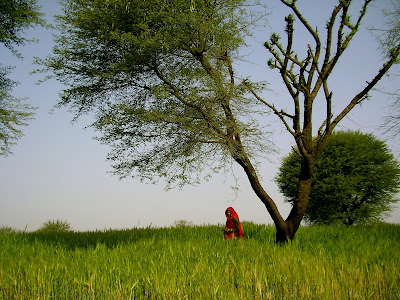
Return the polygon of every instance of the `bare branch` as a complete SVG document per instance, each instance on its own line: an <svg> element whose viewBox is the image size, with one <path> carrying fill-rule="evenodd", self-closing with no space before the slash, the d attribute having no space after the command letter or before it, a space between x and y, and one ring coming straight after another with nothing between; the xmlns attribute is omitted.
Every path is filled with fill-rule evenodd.
<svg viewBox="0 0 400 300"><path fill-rule="evenodd" d="M291 53L291 50L293 42L293 23L294 19L293 16L290 15L285 18L286 24L286 31L288 38L287 48L286 49L284 63L282 67L282 72L286 73L286 70L288 65L289 57Z"/></svg>
<svg viewBox="0 0 400 300"><path fill-rule="evenodd" d="M326 48L325 57L323 65L322 70L324 70L326 65L327 65L330 58L331 49L332 45L332 32L337 15L342 8L343 4L341 1L338 6L335 7L333 11L328 24L327 25L327 33Z"/></svg>
<svg viewBox="0 0 400 300"><path fill-rule="evenodd" d="M313 37L317 45L320 45L320 42L319 37L317 32L313 30L306 20L299 11L295 5L295 2L297 1L292 1L289 3L288 1L282 0L280 1L286 5L286 6L290 7L308 31Z"/></svg>
<svg viewBox="0 0 400 300"><path fill-rule="evenodd" d="M344 10L343 11L341 17L341 22L338 31L337 43L337 47L336 52L333 58L328 62L328 54L326 54L324 64L322 69L323 71L323 75L327 78L332 71L341 55L348 46L353 37L358 30L362 20L366 13L367 8L369 4L372 0L365 0L364 4L360 12L356 25L351 25L348 19L348 5L344 5L340 8ZM351 29L351 30L343 41L343 30L345 26Z"/></svg>
<svg viewBox="0 0 400 300"><path fill-rule="evenodd" d="M374 0L365 0L364 4L360 12L359 18L354 26L349 23L346 19L344 20L343 21L347 27L348 27L352 30L351 31L346 37L346 38L343 43L342 47L345 48L346 48L356 32L358 31L360 25L362 20L366 13L368 5Z"/></svg>
<svg viewBox="0 0 400 300"><path fill-rule="evenodd" d="M385 63L378 73L371 82L367 82L368 84L360 93L356 95L341 113L333 120L331 130L336 126L338 122L342 119L349 113L352 108L363 101L370 91L377 83L386 73L390 68L394 64L395 64L397 60L400 55L400 45L398 45L396 49L391 53L391 57L389 61Z"/></svg>
<svg viewBox="0 0 400 300"><path fill-rule="evenodd" d="M321 44L317 30L312 29L312 28L307 21L303 16L298 9L295 4L296 1L289 2L282 0L281 0L284 4L291 8L292 10L296 15L307 30L310 33L314 40L316 44L314 58L313 63L309 73L307 84L310 91L310 86L311 86L314 73L314 72L317 67L319 57L321 48Z"/></svg>
<svg viewBox="0 0 400 300"><path fill-rule="evenodd" d="M257 93L246 83L248 82L244 82L244 84L248 89L254 96L257 100L264 104L272 110L281 120L290 134L292 134L295 138L296 136L295 132L291 129L289 125L286 121L284 117L288 117L292 119L294 119L294 116L291 115L284 112L284 111L276 109L274 105L272 105L257 95Z"/></svg>

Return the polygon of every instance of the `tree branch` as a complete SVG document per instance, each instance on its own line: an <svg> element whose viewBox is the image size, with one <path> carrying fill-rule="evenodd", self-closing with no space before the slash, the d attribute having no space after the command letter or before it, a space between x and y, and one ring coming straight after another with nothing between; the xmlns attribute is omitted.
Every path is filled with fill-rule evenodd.
<svg viewBox="0 0 400 300"><path fill-rule="evenodd" d="M302 15L298 9L295 5L296 1L288 2L284 0L281 0L284 4L291 8L292 10L296 15L307 30L310 33L314 40L316 44L315 52L314 56L315 58L313 61L312 66L309 72L308 71L309 74L307 82L308 90L310 90L315 69L317 68L318 59L320 54L321 44L317 30L313 30L312 28L307 21Z"/></svg>
<svg viewBox="0 0 400 300"><path fill-rule="evenodd" d="M396 63L398 58L400 55L400 45L398 45L396 49L391 53L391 57L389 61L385 63L378 73L371 82L367 82L368 84L360 93L356 95L346 107L332 122L332 126L329 131L332 131L339 121L345 117L350 111L353 107L362 102L370 91L386 73L392 65Z"/></svg>
<svg viewBox="0 0 400 300"><path fill-rule="evenodd" d="M330 18L330 20L328 24L327 25L327 35L326 46L325 57L323 65L322 70L324 70L328 63L330 58L332 43L332 32L337 15L342 8L343 4L341 1L338 6L335 7Z"/></svg>
<svg viewBox="0 0 400 300"><path fill-rule="evenodd" d="M348 5L343 5L345 4L339 5L343 11L341 18L341 22L338 31L337 43L337 47L336 52L333 58L328 62L329 58L327 53L325 59L322 70L324 77L328 77L332 71L336 64L339 58L343 52L348 46L353 37L358 30L362 20L366 13L367 8L369 4L372 0L365 0L365 1L355 26L353 26L349 23L348 16ZM343 30L345 26L346 26L352 30L348 34L343 42ZM330 51L331 46L328 50ZM333 28L333 22L332 25Z"/></svg>
<svg viewBox="0 0 400 300"><path fill-rule="evenodd" d="M264 104L272 110L281 120L290 134L292 134L295 138L296 136L295 132L291 129L289 125L286 121L284 117L285 116L289 117L294 120L295 117L282 111L280 112L276 109L274 105L272 105L257 95L257 93L249 86L247 82L244 82L244 84L257 100Z"/></svg>
<svg viewBox="0 0 400 300"><path fill-rule="evenodd" d="M158 78L171 89L171 94L174 96L185 105L198 111L210 127L216 131L220 136L225 136L225 135L221 130L219 127L215 126L213 121L212 120L204 110L199 106L189 102L185 100L183 96L180 93L176 86L164 76L158 68L156 65L153 69Z"/></svg>

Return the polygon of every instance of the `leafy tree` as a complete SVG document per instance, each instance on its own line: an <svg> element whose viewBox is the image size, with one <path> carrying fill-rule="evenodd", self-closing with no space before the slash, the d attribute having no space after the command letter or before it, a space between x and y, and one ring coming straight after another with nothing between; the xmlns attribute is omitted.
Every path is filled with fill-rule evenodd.
<svg viewBox="0 0 400 300"><path fill-rule="evenodd" d="M189 221L185 220L176 220L174 223L174 227L181 228L185 228L194 226L193 225L193 223Z"/></svg>
<svg viewBox="0 0 400 300"><path fill-rule="evenodd" d="M0 235L3 234L3 235L8 234L13 234L18 232L17 230L11 227L5 226L1 227L0 228Z"/></svg>
<svg viewBox="0 0 400 300"><path fill-rule="evenodd" d="M338 1L327 24L327 38L324 46L317 31L303 18L294 1L280 1L291 9L312 37L315 45L309 46L306 58L301 58L292 50L294 18L291 14L286 18L287 46L283 46L275 33L265 45L276 61L269 64L279 71L293 99L294 108L292 113L284 112L259 96L263 86L242 78L235 72L234 63L239 57L238 50L244 45L254 19L247 0L156 0L138 1L68 0L63 3L64 14L57 17L59 33L53 55L39 62L66 86L61 95L60 106L67 105L79 116L94 111L95 119L93 126L102 133L100 141L110 145L112 150L108 158L114 162L115 173L122 177L131 175L150 180L163 176L169 185L192 183L200 180L203 170L218 170L233 161L243 168L253 189L270 214L277 229L277 241L285 241L294 237L307 207L314 162L328 141L335 126L354 107L362 102L368 93L389 69L399 55L400 49L395 50L376 76L355 96L350 98L348 106L336 117L331 116L334 97L328 87L328 78L359 27L370 1L365 1L355 23L350 22L348 12L351 1ZM295 139L303 159L299 182L299 190L292 211L286 221L280 214L275 203L262 186L255 166L258 159L271 151L265 115L272 110L277 115ZM312 143L312 105L320 90L326 95L327 119L322 129L320 138ZM301 115L301 95L305 114ZM339 39L334 42L334 29Z"/></svg>
<svg viewBox="0 0 400 300"><path fill-rule="evenodd" d="M41 18L43 14L39 12L39 7L36 0L3 0L0 4L0 42L9 49L13 51L17 56L17 52L13 46L18 46L23 45L27 42L31 42L35 39L29 39L23 36L26 30L36 25L43 25L44 23L43 19Z"/></svg>
<svg viewBox="0 0 400 300"><path fill-rule="evenodd" d="M364 134L360 132L346 131L341 131L333 133L324 151L314 165L314 171L309 202L305 216L306 221L313 224L322 224L341 223L349 225L380 220L391 209L391 205L397 201L394 197L400 186L400 166L388 149L387 145L370 134ZM298 182L294 180L300 172L301 156L294 149L289 155L284 158L278 174L275 180L288 202L293 202L296 196Z"/></svg>
<svg viewBox="0 0 400 300"><path fill-rule="evenodd" d="M27 125L26 121L32 119L34 114L34 107L21 103L22 99L13 97L11 93L13 89L18 83L8 78L7 76L12 68L3 66L0 62L0 155L6 156L11 153L10 146L23 135L21 130L17 127ZM0 3L0 42L19 58L23 57L18 53L14 47L24 45L25 43L35 41L32 39L28 39L23 35L27 29L35 25L39 24L43 25L44 23L35 0L2 0Z"/></svg>
<svg viewBox="0 0 400 300"><path fill-rule="evenodd" d="M55 232L53 233L67 232L72 231L72 228L69 222L68 221L58 220L47 220L49 221L44 222L41 227L36 231L41 232Z"/></svg>

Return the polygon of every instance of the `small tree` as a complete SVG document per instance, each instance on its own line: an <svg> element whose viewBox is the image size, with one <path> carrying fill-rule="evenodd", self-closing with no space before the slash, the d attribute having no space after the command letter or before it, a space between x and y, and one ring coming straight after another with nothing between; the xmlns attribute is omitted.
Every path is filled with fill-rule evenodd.
<svg viewBox="0 0 400 300"><path fill-rule="evenodd" d="M0 155L6 156L11 153L10 146L23 135L19 127L27 125L27 121L33 119L34 111L34 107L30 105L21 103L22 99L13 97L11 93L13 88L19 83L7 78L7 76L12 68L3 66L0 62ZM15 50L14 46L24 45L25 43L34 41L23 36L25 30L38 24L44 25L43 19L35 0L2 0L0 3L0 43L9 49L18 59L23 57Z"/></svg>
<svg viewBox="0 0 400 300"><path fill-rule="evenodd" d="M19 232L15 229L11 227L5 226L1 227L0 228L0 235L3 234L11 234Z"/></svg>
<svg viewBox="0 0 400 300"><path fill-rule="evenodd" d="M68 221L58 220L49 220L45 222L44 222L40 228L39 227L38 232L53 232L57 233L64 232L68 232L72 230L72 228L69 222Z"/></svg>
<svg viewBox="0 0 400 300"><path fill-rule="evenodd" d="M174 227L181 228L192 227L193 225L193 223L189 221L185 220L176 220L174 223Z"/></svg>
<svg viewBox="0 0 400 300"><path fill-rule="evenodd" d="M314 165L313 183L311 189L309 202L304 219L313 224L322 224L341 223L349 225L380 220L384 217L386 212L390 211L391 205L397 201L394 197L400 186L400 166L388 149L384 142L377 139L373 135L350 131L341 131L333 134L324 151ZM289 155L284 158L278 174L276 180L281 191L289 202L293 203L296 195L298 181L295 180L300 172L301 158L297 151L293 150Z"/></svg>

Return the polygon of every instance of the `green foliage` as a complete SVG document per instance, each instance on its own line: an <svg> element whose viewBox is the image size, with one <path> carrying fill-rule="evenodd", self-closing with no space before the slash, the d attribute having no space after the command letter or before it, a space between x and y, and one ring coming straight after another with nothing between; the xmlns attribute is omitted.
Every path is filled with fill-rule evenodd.
<svg viewBox="0 0 400 300"><path fill-rule="evenodd" d="M28 39L23 35L27 29L36 25L44 25L44 21L42 18L43 14L39 12L39 7L37 4L37 0L2 0L0 3L0 42L15 54L17 53L14 49L15 44L17 46L23 45L27 42L33 41L32 39Z"/></svg>
<svg viewBox="0 0 400 300"><path fill-rule="evenodd" d="M316 161L314 167L313 182L308 207L306 213L305 220L311 223L321 224L338 223L349 224L376 221L384 217L386 212L391 210L391 204L399 200L394 198L400 186L400 166L388 149L384 142L380 141L370 134L363 134L359 132L341 131L333 134L324 151ZM300 156L293 150L283 161L276 179L280 190L289 202L293 202L296 196L301 161Z"/></svg>
<svg viewBox="0 0 400 300"><path fill-rule="evenodd" d="M23 136L20 126L28 126L27 121L33 119L34 115L34 107L28 104L22 103L22 99L14 97L11 94L12 89L18 83L6 77L9 72L10 68L1 67L0 63L0 155L6 156L11 153L11 146L15 144L18 139Z"/></svg>
<svg viewBox="0 0 400 300"><path fill-rule="evenodd" d="M72 229L70 224L68 221L58 220L49 220L45 222L44 222L40 228L39 227L38 232L42 232L55 233L67 232L72 231Z"/></svg>
<svg viewBox="0 0 400 300"><path fill-rule="evenodd" d="M166 178L169 185L198 182L200 173L208 166L216 170L227 164L229 153L234 152L232 132L241 135L241 140L247 143L246 150L251 153L252 147L260 147L252 153L269 151L268 142L262 139L262 132L256 128L256 118L250 116L256 109L245 96L246 90L241 82L236 82L231 63L238 54L239 47L244 45L244 38L252 22L243 8L244 0L175 0L169 1L153 0L119 1L87 0L81 1L69 0L64 2L64 14L57 17L60 33L56 38L56 45L53 55L39 62L68 88L63 91L59 105L69 105L75 112L77 117L90 111L96 111L94 128L101 132L100 141L111 146L112 151L108 157L114 164L115 174L122 177L133 175L146 180L153 180L153 176Z"/></svg>
<svg viewBox="0 0 400 300"><path fill-rule="evenodd" d="M178 220L174 222L174 226L179 228L192 227L193 225L193 223L189 221L183 220Z"/></svg>
<svg viewBox="0 0 400 300"><path fill-rule="evenodd" d="M4 227L0 227L0 235L3 234L8 234L17 233L17 229L16 231L14 228L5 226Z"/></svg>
<svg viewBox="0 0 400 300"><path fill-rule="evenodd" d="M13 97L11 93L13 89L18 83L6 77L10 72L11 67L4 67L0 62L0 155L6 156L11 153L10 147L23 135L19 127L27 125L27 121L32 119L34 114L34 107L30 105L21 103L22 99ZM23 45L24 43L34 41L23 36L24 32L29 28L39 24L44 25L43 19L35 0L2 0L0 3L0 42L11 51L16 57L22 58L18 52L13 47Z"/></svg>
<svg viewBox="0 0 400 300"><path fill-rule="evenodd" d="M396 299L400 292L398 276L399 256L395 255L400 247L400 225L379 224L349 227L337 226L319 226L301 227L293 242L284 246L274 244L274 227L243 222L244 239L237 241L224 241L221 226L196 226L184 228L146 228L118 231L70 232L53 235L45 232L21 233L0 235L0 298L5 299L224 299Z"/></svg>

